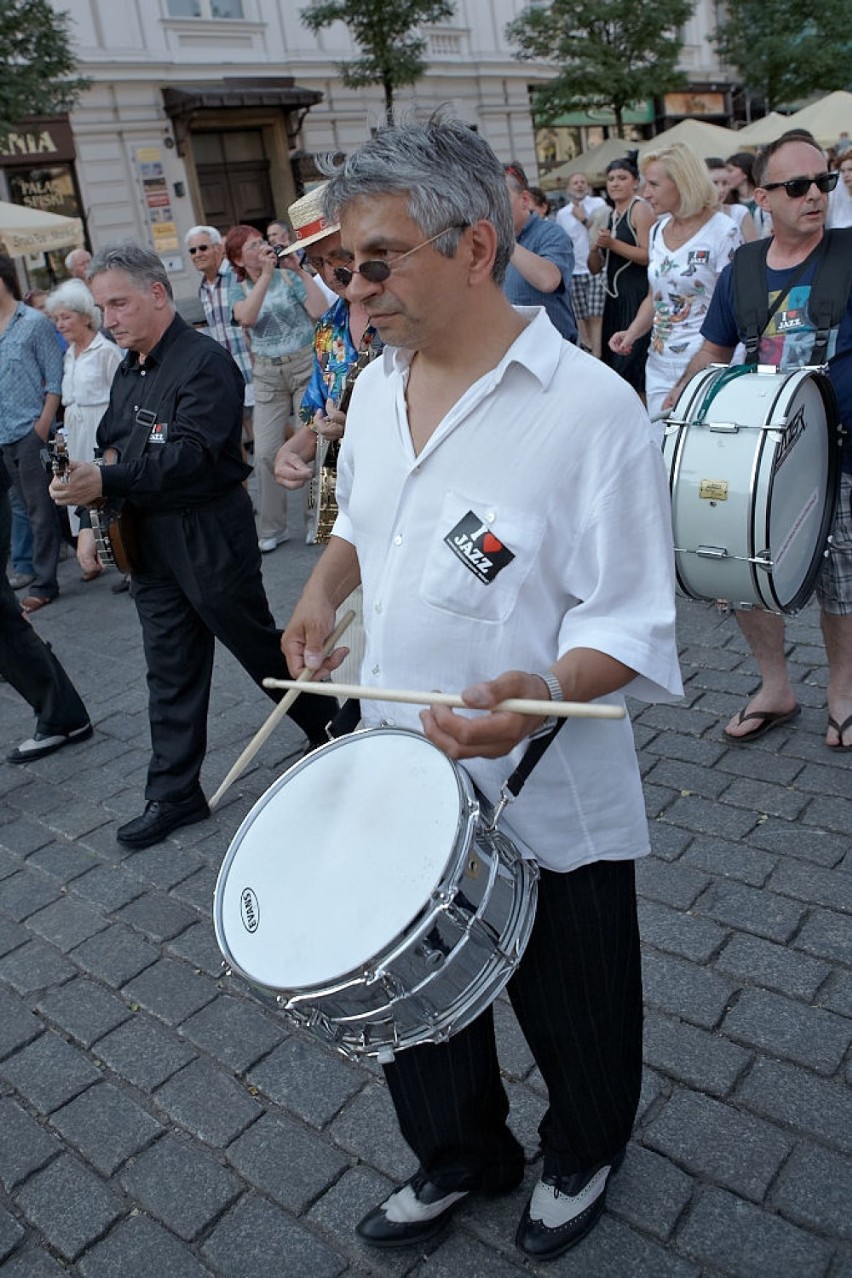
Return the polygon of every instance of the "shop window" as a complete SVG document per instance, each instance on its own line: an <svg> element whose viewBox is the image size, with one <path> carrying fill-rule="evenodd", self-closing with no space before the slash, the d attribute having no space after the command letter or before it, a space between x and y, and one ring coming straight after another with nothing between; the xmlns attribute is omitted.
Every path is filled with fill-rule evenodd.
<svg viewBox="0 0 852 1278"><path fill-rule="evenodd" d="M167 0L167 5L169 16L176 18L240 19L244 17L242 0Z"/></svg>

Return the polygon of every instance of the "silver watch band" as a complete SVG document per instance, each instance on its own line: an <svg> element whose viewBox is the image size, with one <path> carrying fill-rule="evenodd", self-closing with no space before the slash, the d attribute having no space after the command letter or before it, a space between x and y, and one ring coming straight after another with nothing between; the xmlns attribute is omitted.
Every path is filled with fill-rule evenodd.
<svg viewBox="0 0 852 1278"><path fill-rule="evenodd" d="M560 683L555 674L550 671L536 671L532 672L545 683L548 689L551 701L562 701L564 696ZM549 716L540 727L530 734L529 739L534 740L549 732L556 726L557 720L556 716Z"/></svg>

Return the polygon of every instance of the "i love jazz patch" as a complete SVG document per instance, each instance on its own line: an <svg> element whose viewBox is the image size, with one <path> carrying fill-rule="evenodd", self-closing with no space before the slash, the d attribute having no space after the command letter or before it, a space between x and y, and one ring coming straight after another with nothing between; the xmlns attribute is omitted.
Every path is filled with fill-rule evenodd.
<svg viewBox="0 0 852 1278"><path fill-rule="evenodd" d="M470 510L445 537L443 541L482 584L490 584L502 569L514 559L514 553L499 540L480 516Z"/></svg>

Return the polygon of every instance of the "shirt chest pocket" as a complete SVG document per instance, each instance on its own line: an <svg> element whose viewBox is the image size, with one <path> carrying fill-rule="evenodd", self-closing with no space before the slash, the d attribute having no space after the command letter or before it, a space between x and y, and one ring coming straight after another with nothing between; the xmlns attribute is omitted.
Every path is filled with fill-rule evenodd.
<svg viewBox="0 0 852 1278"><path fill-rule="evenodd" d="M426 604L443 611L494 623L505 621L511 613L537 555L544 533L544 520L539 516L502 503L492 503L451 490L446 495L428 547L420 583L420 597Z"/></svg>

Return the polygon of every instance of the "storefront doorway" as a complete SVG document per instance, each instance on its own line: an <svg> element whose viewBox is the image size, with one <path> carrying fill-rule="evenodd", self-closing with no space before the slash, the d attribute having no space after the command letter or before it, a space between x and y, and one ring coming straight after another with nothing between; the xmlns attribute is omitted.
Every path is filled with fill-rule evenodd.
<svg viewBox="0 0 852 1278"><path fill-rule="evenodd" d="M191 144L203 213L203 223L214 226L224 234L230 226L244 222L263 231L276 214L270 174L270 159L265 155L263 132L259 129L212 133L192 133Z"/></svg>

